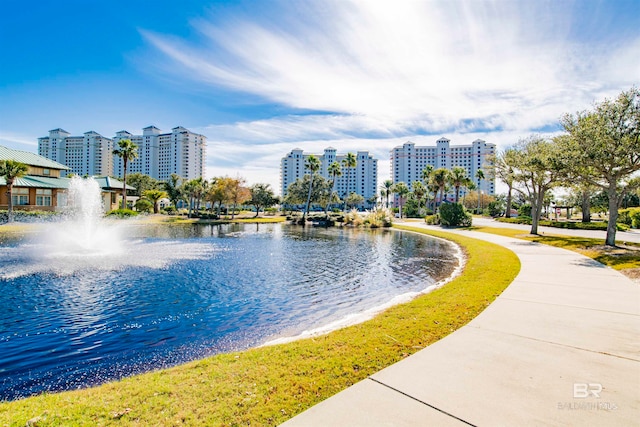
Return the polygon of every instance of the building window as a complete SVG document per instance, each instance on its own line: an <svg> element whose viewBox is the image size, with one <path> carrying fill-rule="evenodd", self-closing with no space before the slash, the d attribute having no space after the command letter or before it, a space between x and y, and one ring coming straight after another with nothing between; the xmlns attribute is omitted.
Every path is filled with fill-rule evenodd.
<svg viewBox="0 0 640 427"><path fill-rule="evenodd" d="M28 188L13 188L12 193L12 204L16 206L21 205L29 205L29 192Z"/></svg>
<svg viewBox="0 0 640 427"><path fill-rule="evenodd" d="M50 174L50 169L46 168L44 168L43 171L43 175L49 176Z"/></svg>
<svg viewBox="0 0 640 427"><path fill-rule="evenodd" d="M52 204L52 190L50 189L36 189L36 205L39 206L51 206Z"/></svg>

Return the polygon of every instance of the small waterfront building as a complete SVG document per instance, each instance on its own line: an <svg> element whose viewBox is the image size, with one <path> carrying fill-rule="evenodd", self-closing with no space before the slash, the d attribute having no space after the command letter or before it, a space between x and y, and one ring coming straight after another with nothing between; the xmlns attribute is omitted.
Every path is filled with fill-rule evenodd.
<svg viewBox="0 0 640 427"><path fill-rule="evenodd" d="M12 194L12 204L15 210L31 210L54 211L61 207L66 206L66 190L68 186L68 179L60 177L63 173L69 170L67 166L34 153L11 149L0 145L0 160L13 160L28 165L27 175L15 179ZM8 207L7 184L4 177L0 177L0 209L5 211Z"/></svg>

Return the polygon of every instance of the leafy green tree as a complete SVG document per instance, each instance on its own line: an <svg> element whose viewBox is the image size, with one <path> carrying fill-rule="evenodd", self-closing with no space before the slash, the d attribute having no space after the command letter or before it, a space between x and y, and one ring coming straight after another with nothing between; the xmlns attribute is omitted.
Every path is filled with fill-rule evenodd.
<svg viewBox="0 0 640 427"><path fill-rule="evenodd" d="M515 152L511 147L499 153L491 162L493 174L506 184L508 188L506 199L505 215L506 219L511 217L512 199L514 180L514 174L513 165Z"/></svg>
<svg viewBox="0 0 640 427"><path fill-rule="evenodd" d="M309 155L305 162L305 169L309 170L310 174L310 180L306 205L303 215L302 220L303 224L308 214L313 186L314 178L321 166L319 159L314 155Z"/></svg>
<svg viewBox="0 0 640 427"><path fill-rule="evenodd" d="M636 87L623 92L614 100L605 99L602 103L597 103L591 111L583 111L563 116L561 122L569 137L560 139L570 173L588 183L602 188L607 194L609 201L609 218L605 243L609 246L615 246L616 226L618 211L624 193L625 181L640 169L640 91Z"/></svg>
<svg viewBox="0 0 640 427"><path fill-rule="evenodd" d="M163 183L163 188L172 204L177 208L178 202L183 199L183 195L181 190L180 185L183 179L177 174L173 173L166 182Z"/></svg>
<svg viewBox="0 0 640 427"><path fill-rule="evenodd" d="M211 180L205 196L206 200L211 203L210 209L212 210L217 206L217 215L220 216L221 214L222 205L228 202L230 193L230 187L233 185L230 177L213 177Z"/></svg>
<svg viewBox="0 0 640 427"><path fill-rule="evenodd" d="M162 183L148 175L136 172L128 175L127 179L128 185L135 187L135 190L128 190L128 195L134 195L142 198L144 191L154 189L162 190Z"/></svg>
<svg viewBox="0 0 640 427"><path fill-rule="evenodd" d="M481 214L482 210L481 201L482 201L481 190L481 185L483 180L485 179L485 175L483 170L481 169L480 169L476 171L476 175L475 176L478 182L477 186L478 196L478 214Z"/></svg>
<svg viewBox="0 0 640 427"><path fill-rule="evenodd" d="M389 206L389 196L393 193L393 189L394 185L392 180L388 179L383 182L383 183L381 187L381 195L386 198L386 207L388 210Z"/></svg>
<svg viewBox="0 0 640 427"><path fill-rule="evenodd" d="M335 192L336 190L336 182L338 177L343 175L342 174L342 167L339 162L334 162L329 165L329 167L328 171L332 178L331 183L331 191Z"/></svg>
<svg viewBox="0 0 640 427"><path fill-rule="evenodd" d="M260 210L274 205L277 201L273 191L271 188L270 184L262 183L257 183L250 187L250 192L251 198L247 202L248 204L253 205L256 209L256 217L259 217Z"/></svg>
<svg viewBox="0 0 640 427"><path fill-rule="evenodd" d="M432 213L433 212L435 213L436 209L436 205L437 195L440 189L440 188L435 182L431 181L427 184L426 188L428 193L433 195L432 199L433 205Z"/></svg>
<svg viewBox="0 0 640 427"><path fill-rule="evenodd" d="M449 174L449 180L450 184L454 187L455 191L455 203L458 203L459 199L459 193L461 187L467 187L472 182L467 175L466 171L463 167L457 166L453 167Z"/></svg>
<svg viewBox="0 0 640 427"><path fill-rule="evenodd" d="M139 198L135 203L135 208L137 212L149 212L151 211L153 207L153 203L149 200L145 198Z"/></svg>
<svg viewBox="0 0 640 427"><path fill-rule="evenodd" d="M236 207L243 204L247 201L251 199L251 194L250 189L245 186L247 180L241 177L236 178L231 180L228 193L229 201L232 205L232 219L234 219Z"/></svg>
<svg viewBox="0 0 640 427"><path fill-rule="evenodd" d="M144 191L142 195L145 199L149 200L153 205L154 214L159 214L159 203L161 199L168 198L168 194L165 191L157 189L150 189Z"/></svg>
<svg viewBox="0 0 640 427"><path fill-rule="evenodd" d="M346 199L347 206L352 207L354 207L364 202L364 197L352 191Z"/></svg>
<svg viewBox="0 0 640 427"><path fill-rule="evenodd" d="M188 205L188 217L191 218L192 214L192 210L194 206L195 195L197 191L196 187L198 183L194 180L190 180L188 181L184 181L181 185L181 190L182 194L186 197Z"/></svg>
<svg viewBox="0 0 640 427"><path fill-rule="evenodd" d="M560 185L566 177L566 166L563 162L561 148L557 142L548 141L536 135L533 135L525 139L521 139L514 147L515 151L514 158L514 182L520 186L516 189L522 193L531 205L532 224L530 234L537 234L539 220L541 216L545 195L551 189Z"/></svg>
<svg viewBox="0 0 640 427"><path fill-rule="evenodd" d="M138 157L138 146L129 139L123 139L118 142L118 148L113 150L112 154L116 156L121 158L123 162L123 172L122 209L126 209L127 205L127 195L126 191L127 175L128 162L133 160Z"/></svg>
<svg viewBox="0 0 640 427"><path fill-rule="evenodd" d="M13 160L0 160L0 177L4 177L6 182L7 190L6 194L8 198L8 222L13 222L13 202L12 198L13 192L13 186L15 182L15 179L25 176L28 170L28 166L20 162Z"/></svg>
<svg viewBox="0 0 640 427"><path fill-rule="evenodd" d="M439 190L440 196L440 203L442 204L444 197L445 189L447 184L449 180L450 172L445 168L438 168L433 171L431 175L431 179L433 183L437 185ZM435 200L434 202L434 210L435 208Z"/></svg>
<svg viewBox="0 0 640 427"><path fill-rule="evenodd" d="M410 193L410 191L407 185L403 182L398 182L398 183L394 185L394 193L398 195L399 199L399 207L400 219L402 219L402 211L404 198Z"/></svg>
<svg viewBox="0 0 640 427"><path fill-rule="evenodd" d="M426 195L427 191L427 190L421 181L414 181L412 185L412 193L416 200L417 201L417 205L418 215L420 215L421 203L422 198Z"/></svg>

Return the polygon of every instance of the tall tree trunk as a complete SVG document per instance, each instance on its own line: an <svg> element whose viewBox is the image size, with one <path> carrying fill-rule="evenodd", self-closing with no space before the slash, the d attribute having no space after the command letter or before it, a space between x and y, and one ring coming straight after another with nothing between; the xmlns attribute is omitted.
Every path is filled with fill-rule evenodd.
<svg viewBox="0 0 640 427"><path fill-rule="evenodd" d="M581 204L582 214L582 221L583 223L587 223L591 222L590 203L590 193L586 191L582 191L582 200Z"/></svg>
<svg viewBox="0 0 640 427"><path fill-rule="evenodd" d="M458 203L459 199L459 188L461 187L457 186L455 188L455 202Z"/></svg>
<svg viewBox="0 0 640 427"><path fill-rule="evenodd" d="M512 185L508 185L508 191L506 200L506 204L505 217L510 219L511 215L512 197Z"/></svg>
<svg viewBox="0 0 640 427"><path fill-rule="evenodd" d="M537 195L537 197L532 198L532 225L530 234L538 235L538 230L539 220L541 215L541 211L544 199L544 191L540 191Z"/></svg>
<svg viewBox="0 0 640 427"><path fill-rule="evenodd" d="M123 189L122 194L123 200L122 205L122 209L126 209L127 205L126 183L127 167L127 160L123 159L124 172L123 173Z"/></svg>
<svg viewBox="0 0 640 427"><path fill-rule="evenodd" d="M609 218L608 222L606 238L605 243L608 246L615 246L616 235L617 227L618 209L620 200L619 201L619 196L616 191L616 186L614 182L607 190L609 201Z"/></svg>
<svg viewBox="0 0 640 427"><path fill-rule="evenodd" d="M9 181L8 179L7 182L7 192L8 202L7 221L9 222L13 222L14 218L13 217L13 203L12 198L13 180Z"/></svg>
<svg viewBox="0 0 640 427"><path fill-rule="evenodd" d="M305 212L303 214L303 224L304 224L309 208L312 191L313 179L313 172L310 177L310 181L309 186L308 196L306 204Z"/></svg>

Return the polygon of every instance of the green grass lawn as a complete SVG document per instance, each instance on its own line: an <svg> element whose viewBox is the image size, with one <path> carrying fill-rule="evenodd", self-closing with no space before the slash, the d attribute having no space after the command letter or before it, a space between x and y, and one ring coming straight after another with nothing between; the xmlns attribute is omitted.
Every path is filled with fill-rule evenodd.
<svg viewBox="0 0 640 427"><path fill-rule="evenodd" d="M220 355L163 370L140 375L88 389L61 393L47 394L0 404L0 425L23 426L31 419L37 419L37 426L154 425L252 426L277 425L334 394L444 337L469 322L493 301L512 281L520 270L520 261L514 253L497 245L462 236L405 226L395 228L451 239L461 245L467 257L464 272L445 286L405 304L393 307L369 321L314 338L279 345Z"/></svg>
<svg viewBox="0 0 640 427"><path fill-rule="evenodd" d="M604 247L604 239L587 238L544 234L546 235L535 236L527 234L521 230L495 227L471 227L470 230L484 232L522 239L558 247L580 253L615 269L620 271L640 268L640 245L631 243L627 243L622 247L614 248Z"/></svg>

